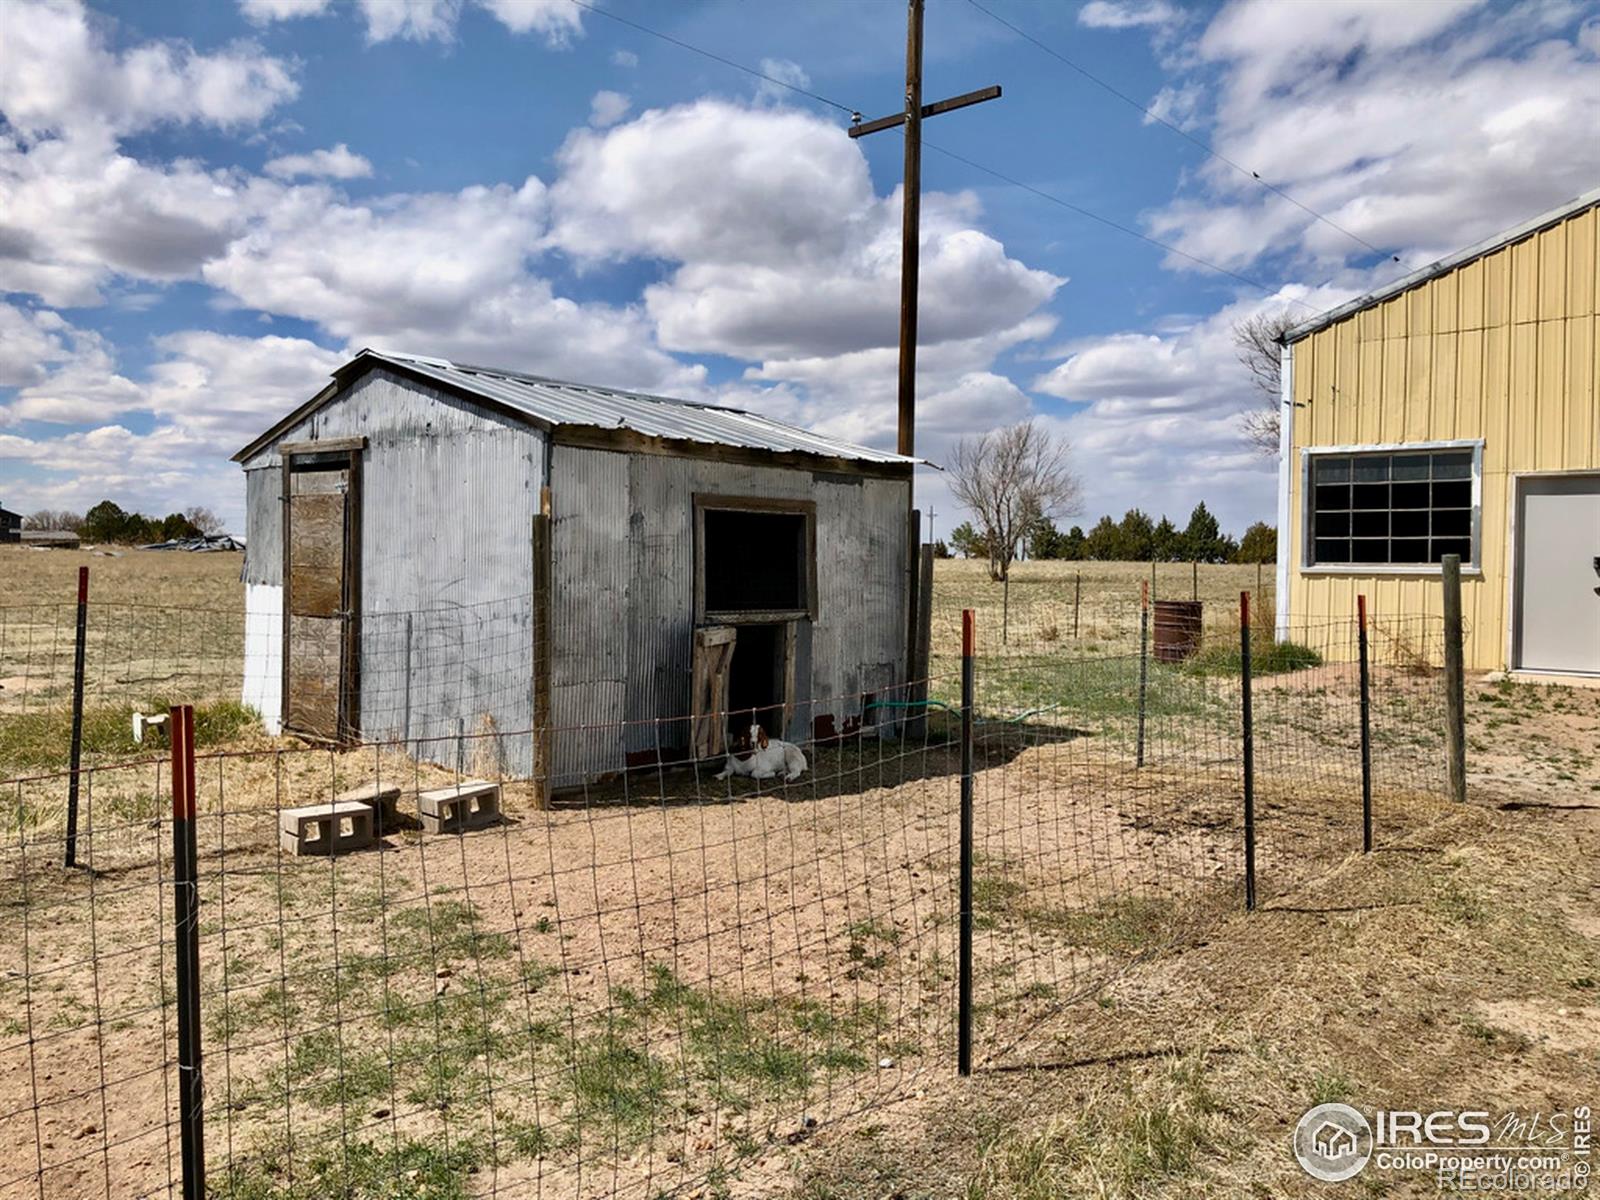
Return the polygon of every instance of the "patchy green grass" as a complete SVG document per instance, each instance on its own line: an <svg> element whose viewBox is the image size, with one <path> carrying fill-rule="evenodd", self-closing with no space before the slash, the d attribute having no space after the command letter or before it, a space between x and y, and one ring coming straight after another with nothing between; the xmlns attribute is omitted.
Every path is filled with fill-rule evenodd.
<svg viewBox="0 0 1600 1200"><path fill-rule="evenodd" d="M70 761L72 716L69 706L9 715L0 720L0 775L12 775L28 771L42 772L68 768ZM86 708L81 741L86 762L164 752L164 745L135 743L132 733L133 705ZM195 705L195 737L197 748L227 743L260 722L256 711L236 701L216 701ZM167 711L170 703L164 698L151 701L142 711L159 713Z"/></svg>
<svg viewBox="0 0 1600 1200"><path fill-rule="evenodd" d="M598 1006L550 984L559 971L487 924L475 906L453 897L386 907L382 896L351 892L352 909L371 932L344 934L337 963L317 922L291 923L284 951L299 964L288 979L275 979L235 951L226 998L213 986L205 1015L214 1046L281 1039L282 1049L230 1076L238 1141L268 1146L292 1102L295 1139L292 1179L267 1150L235 1170L217 1194L229 1199L398 1196L422 1200L455 1200L477 1168L561 1156L570 1146L609 1155L630 1155L656 1139L681 1137L684 1124L712 1111L743 1115L771 1102L799 1102L833 1076L869 1070L880 1056L912 1053L917 1047L886 1037L891 1022L877 1003L742 995L681 980L666 963L648 964L637 986L611 986ZM436 1113L449 1123L448 1153L431 1143L358 1143L355 1131L373 1112ZM850 927L850 967L885 971L901 933L891 926L864 920ZM400 1191L385 1191L395 1170L404 1177ZM352 1138L352 1153L322 1151Z"/></svg>
<svg viewBox="0 0 1600 1200"><path fill-rule="evenodd" d="M1267 637L1255 637L1251 647L1252 676L1278 675L1311 669L1322 665L1323 657L1313 648L1291 641L1277 641ZM1239 677L1242 669L1242 649L1237 640L1229 641L1216 639L1207 643L1198 654L1184 666L1192 674L1207 676Z"/></svg>
<svg viewBox="0 0 1600 1200"><path fill-rule="evenodd" d="M472 1174L485 1162L485 1151L477 1141L462 1139L421 1141L403 1137L386 1144L360 1139L348 1141L314 1135L298 1137L292 1147L281 1139L268 1140L222 1170L212 1170L207 1193L219 1200L398 1200L466 1200L472 1193L468 1185Z"/></svg>

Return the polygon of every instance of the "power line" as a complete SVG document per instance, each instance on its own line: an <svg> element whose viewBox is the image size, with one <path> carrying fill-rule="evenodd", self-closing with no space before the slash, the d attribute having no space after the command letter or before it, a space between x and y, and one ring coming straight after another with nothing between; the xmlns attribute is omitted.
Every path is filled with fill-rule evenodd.
<svg viewBox="0 0 1600 1200"><path fill-rule="evenodd" d="M924 138L923 145L927 148L1063 208L1201 266L1271 295L1277 293L1278 289L1183 250L1027 183L933 143ZM1286 297L1288 301L1312 312L1316 310L1300 301Z"/></svg>
<svg viewBox="0 0 1600 1200"><path fill-rule="evenodd" d="M922 144L927 148L1074 213L1270 295L1275 294L1278 289L1183 250L999 171L923 139ZM610 19L640 32L754 77L770 82L856 118L860 110L776 77L613 13L582 0L567 0L581 9ZM1291 303L1312 312L1317 311L1300 301L1289 299Z"/></svg>
<svg viewBox="0 0 1600 1200"><path fill-rule="evenodd" d="M1398 263L1399 257L1375 245L1299 200L1284 189L1263 178L1259 173L1244 166L1215 149L1212 145L1164 117L1039 39L988 8L977 0L966 0L970 5L1059 61L1083 77L1139 111L1148 119L1161 125L1188 141L1212 157L1244 175L1324 224L1376 254L1388 257Z"/></svg>
<svg viewBox="0 0 1600 1200"><path fill-rule="evenodd" d="M643 25L582 0L568 0L575 6L587 12L604 17L640 32L754 77L817 101L852 116L858 115L854 109L800 86Z"/></svg>

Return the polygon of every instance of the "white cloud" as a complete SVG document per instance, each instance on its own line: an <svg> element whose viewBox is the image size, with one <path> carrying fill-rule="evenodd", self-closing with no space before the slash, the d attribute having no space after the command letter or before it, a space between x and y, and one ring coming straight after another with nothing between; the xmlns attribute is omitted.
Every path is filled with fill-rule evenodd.
<svg viewBox="0 0 1600 1200"><path fill-rule="evenodd" d="M275 336L255 338L227 335L207 330L188 330L161 336L156 345L165 357L149 369L143 406L189 437L204 440L214 453L225 457L267 426L311 397L326 384L331 372L351 357L347 352L328 350L307 339Z"/></svg>
<svg viewBox="0 0 1600 1200"><path fill-rule="evenodd" d="M369 41L375 43L395 39L450 42L454 39L465 0L357 0ZM476 0L477 4L515 34L538 33L549 47L561 50L583 33L582 10L567 0ZM239 0L246 18L258 23L320 15L333 7L333 0Z"/></svg>
<svg viewBox="0 0 1600 1200"><path fill-rule="evenodd" d="M217 457L208 443L168 424L141 435L117 423L46 439L0 434L0 461L22 464L27 471L15 486L27 509L64 508L82 511L100 500L110 498L126 509L160 515L198 503L214 508L235 532L242 534L243 482L237 466Z"/></svg>
<svg viewBox="0 0 1600 1200"><path fill-rule="evenodd" d="M68 0L8 0L0 46L0 109L15 132L28 138L89 128L128 133L166 122L194 122L229 127L252 124L298 93L289 65L249 43L238 43L214 53L200 53L185 43L147 42L120 53L110 51L82 5Z"/></svg>
<svg viewBox="0 0 1600 1200"><path fill-rule="evenodd" d="M259 23L316 15L325 11L333 0L240 0L241 11L251 21Z"/></svg>
<svg viewBox="0 0 1600 1200"><path fill-rule="evenodd" d="M1270 513L1277 466L1246 445L1240 431L1240 416L1263 402L1236 354L1233 338L1234 325L1255 313L1293 308L1307 316L1348 298L1359 286L1311 288L1293 285L1266 299L1237 300L1207 317L1171 323L1160 333L1129 330L1075 340L1063 349L1064 360L1032 382L1033 389L1075 405L1075 412L1053 419L1052 426L1072 440L1081 462L1093 462L1095 471L1085 477L1086 507L1093 515L1110 510L1115 516L1133 506L1178 520L1201 498L1234 530Z"/></svg>
<svg viewBox="0 0 1600 1200"><path fill-rule="evenodd" d="M0 424L13 424L23 420L74 424L106 421L142 406L140 387L117 373L111 347L99 333L74 327L57 313L47 310L26 310L0 301L0 386L17 388L15 396L0 406Z"/></svg>
<svg viewBox="0 0 1600 1200"><path fill-rule="evenodd" d="M618 49L612 52L610 59L612 65L627 69L632 69L637 67L639 63L639 57L635 52L624 49Z"/></svg>
<svg viewBox="0 0 1600 1200"><path fill-rule="evenodd" d="M277 178L320 177L343 179L366 177L372 174L372 164L364 157L351 151L346 144L341 142L328 149L318 149L307 153L281 156L268 161L263 168L266 173Z"/></svg>
<svg viewBox="0 0 1600 1200"><path fill-rule="evenodd" d="M542 181L531 177L521 186L471 187L456 193L401 194L350 205L320 185L285 190L257 223L203 267L203 278L242 305L312 321L347 344L421 352L568 377L645 388L698 388L705 370L681 364L656 348L649 323L637 308L574 301L557 295L549 282L530 271L528 262L539 253L547 230L547 196Z"/></svg>
<svg viewBox="0 0 1600 1200"><path fill-rule="evenodd" d="M583 10L566 0L479 0L479 2L509 29L517 33L538 33L551 48L566 48L574 38L583 34L582 22Z"/></svg>
<svg viewBox="0 0 1600 1200"><path fill-rule="evenodd" d="M631 105L630 97L615 91L603 90L596 93L591 100L590 124L596 128L605 128L615 124L625 116Z"/></svg>
<svg viewBox="0 0 1600 1200"><path fill-rule="evenodd" d="M1198 112L1204 96L1203 89L1197 84L1192 83L1179 87L1165 87L1159 90L1148 105L1144 123L1148 125L1163 121L1187 131L1195 128L1199 125Z"/></svg>
<svg viewBox="0 0 1600 1200"><path fill-rule="evenodd" d="M586 262L645 256L676 264L669 278L646 289L645 301L664 346L674 350L768 360L839 354L895 344L898 332L900 195L876 196L860 150L829 123L793 109L752 109L715 99L651 112L609 131L576 131L560 153L561 176L551 190L556 216L551 241ZM979 213L973 196L931 193L924 197L921 334L925 343L978 336L1018 324L1046 302L1062 281L1008 257L1000 243L971 226ZM706 188L704 163L718 162L717 187Z"/></svg>
<svg viewBox="0 0 1600 1200"><path fill-rule="evenodd" d="M1079 10L1078 18L1080 23L1089 28L1119 29L1168 25L1178 20L1181 14L1171 5L1161 0L1091 0Z"/></svg>
<svg viewBox="0 0 1600 1200"><path fill-rule="evenodd" d="M193 277L204 260L221 252L260 207L272 203L277 187L230 172L208 171L194 162L180 161L167 166L146 164L117 150L103 135L80 134L43 140L27 147L0 132L0 270L9 291L33 293L55 306L98 304L102 285L116 273L134 279L170 280Z"/></svg>
<svg viewBox="0 0 1600 1200"><path fill-rule="evenodd" d="M1600 65L1577 29L1562 36L1557 8L1480 13L1477 3L1372 4L1349 1L1311 5L1285 5L1244 0L1222 10L1198 44L1208 71L1219 72L1212 144L1219 150L1367 242L1397 252L1414 267L1513 224L1589 187L1600 174ZM1323 273L1369 253L1359 243L1215 160L1201 167L1192 186L1149 219L1152 234L1190 253L1237 270L1272 255Z"/></svg>
<svg viewBox="0 0 1600 1200"><path fill-rule="evenodd" d="M446 41L453 39L461 7L461 0L360 0L360 7L366 22L368 41L381 42L397 37L415 41L439 40Z"/></svg>
<svg viewBox="0 0 1600 1200"><path fill-rule="evenodd" d="M808 88L811 82L809 75L799 64L787 59L766 57L760 60L760 72L770 78L759 80L756 92L758 99L774 103L786 103L793 99L793 88Z"/></svg>

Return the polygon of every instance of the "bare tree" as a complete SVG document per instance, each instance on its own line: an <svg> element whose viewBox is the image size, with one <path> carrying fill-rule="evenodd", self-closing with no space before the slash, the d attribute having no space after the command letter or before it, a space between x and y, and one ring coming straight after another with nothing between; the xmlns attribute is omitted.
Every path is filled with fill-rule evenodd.
<svg viewBox="0 0 1600 1200"><path fill-rule="evenodd" d="M1237 356L1249 373L1254 391L1258 392L1258 404L1242 413L1241 426L1247 440L1263 455L1278 455L1281 423L1281 373L1282 337L1299 321L1289 309L1261 311L1238 323L1233 333Z"/></svg>
<svg viewBox="0 0 1600 1200"><path fill-rule="evenodd" d="M31 530L48 531L76 531L82 523L82 516L66 510L46 510L35 511L23 520L23 527Z"/></svg>
<svg viewBox="0 0 1600 1200"><path fill-rule="evenodd" d="M950 460L951 487L955 498L972 512L988 547L990 576L995 582L1005 580L1023 535L1041 518L1056 518L1077 512L1081 491L1079 480L1069 467L1067 440L1054 438L1032 420L955 443Z"/></svg>
<svg viewBox="0 0 1600 1200"><path fill-rule="evenodd" d="M184 510L182 515L203 534L210 535L223 532L224 526L220 518L208 508L201 506L194 506Z"/></svg>

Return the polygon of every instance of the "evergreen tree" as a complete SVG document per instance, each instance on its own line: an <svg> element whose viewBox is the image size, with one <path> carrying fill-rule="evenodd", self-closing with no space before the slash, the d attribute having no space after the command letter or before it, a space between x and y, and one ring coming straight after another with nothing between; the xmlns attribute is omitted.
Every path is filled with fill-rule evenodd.
<svg viewBox="0 0 1600 1200"><path fill-rule="evenodd" d="M949 542L952 549L964 558L989 557L989 550L987 541L977 533L970 522L964 522L951 531Z"/></svg>
<svg viewBox="0 0 1600 1200"><path fill-rule="evenodd" d="M1228 542L1223 538L1218 522L1202 501L1194 508L1182 537L1183 546L1182 556L1186 559L1210 563L1228 561Z"/></svg>
<svg viewBox="0 0 1600 1200"><path fill-rule="evenodd" d="M1120 526L1121 541L1119 558L1128 561L1151 561L1154 545L1154 526L1149 516L1135 507L1125 514Z"/></svg>
<svg viewBox="0 0 1600 1200"><path fill-rule="evenodd" d="M1060 535L1058 543L1059 558L1076 561L1084 559L1086 538L1081 526L1073 525L1067 533Z"/></svg>
<svg viewBox="0 0 1600 1200"><path fill-rule="evenodd" d="M1084 558L1102 561L1116 560L1122 557L1120 552L1123 542L1121 530L1109 515L1104 515L1085 537Z"/></svg>
<svg viewBox="0 0 1600 1200"><path fill-rule="evenodd" d="M1182 536L1170 519L1164 515L1153 531L1153 558L1159 562L1170 562L1182 559L1184 546Z"/></svg>
<svg viewBox="0 0 1600 1200"><path fill-rule="evenodd" d="M1247 528L1240 541L1235 561L1243 563L1272 562L1276 560L1277 552L1277 537L1276 528L1258 520Z"/></svg>

